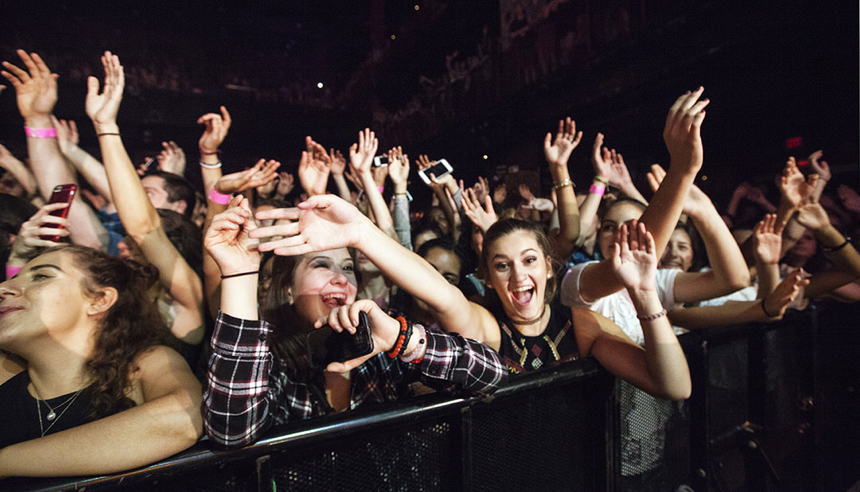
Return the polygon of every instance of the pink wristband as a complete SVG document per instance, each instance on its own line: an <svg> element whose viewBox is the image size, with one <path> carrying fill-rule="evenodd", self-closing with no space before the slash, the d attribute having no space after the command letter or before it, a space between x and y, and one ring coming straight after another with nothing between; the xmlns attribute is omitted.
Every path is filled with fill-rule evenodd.
<svg viewBox="0 0 860 492"><path fill-rule="evenodd" d="M6 277L7 279L11 279L13 277L18 274L18 272L24 267L11 266L7 264L5 268L6 268Z"/></svg>
<svg viewBox="0 0 860 492"><path fill-rule="evenodd" d="M385 192L384 191L384 186L380 186L379 188L378 186L378 191L381 193Z"/></svg>
<svg viewBox="0 0 860 492"><path fill-rule="evenodd" d="M57 132L55 128L33 128L24 126L26 136L30 137L39 138L57 138Z"/></svg>
<svg viewBox="0 0 860 492"><path fill-rule="evenodd" d="M601 185L592 184L589 190L590 193L599 195L600 196L604 195L605 191L605 186Z"/></svg>
<svg viewBox="0 0 860 492"><path fill-rule="evenodd" d="M229 204L232 195L226 194L221 194L213 187L210 191L208 197L211 202L218 204L225 205Z"/></svg>

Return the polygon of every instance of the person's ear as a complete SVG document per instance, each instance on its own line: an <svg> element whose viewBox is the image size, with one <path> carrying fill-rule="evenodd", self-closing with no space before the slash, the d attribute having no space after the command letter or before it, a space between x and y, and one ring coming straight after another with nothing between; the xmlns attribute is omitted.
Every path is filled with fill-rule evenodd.
<svg viewBox="0 0 860 492"><path fill-rule="evenodd" d="M287 292L287 298L288 304L292 305L294 301L293 298L291 291L291 288L288 288L286 294Z"/></svg>
<svg viewBox="0 0 860 492"><path fill-rule="evenodd" d="M171 209L176 212L182 215L184 215L187 208L187 202L184 200L180 200L176 201L171 204Z"/></svg>
<svg viewBox="0 0 860 492"><path fill-rule="evenodd" d="M106 287L101 289L99 293L92 299L86 313L91 316L100 316L104 314L115 304L118 299L118 293L116 289L112 287Z"/></svg>
<svg viewBox="0 0 860 492"><path fill-rule="evenodd" d="M551 256L547 255L549 256L546 256L546 263L548 268L547 279L550 279L554 275L553 270L553 266Z"/></svg>

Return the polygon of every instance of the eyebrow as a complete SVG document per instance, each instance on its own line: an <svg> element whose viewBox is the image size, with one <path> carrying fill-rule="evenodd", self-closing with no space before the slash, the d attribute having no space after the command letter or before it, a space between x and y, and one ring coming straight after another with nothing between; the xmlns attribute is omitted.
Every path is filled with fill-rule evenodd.
<svg viewBox="0 0 860 492"><path fill-rule="evenodd" d="M524 255L530 252L538 253L537 252L539 251L534 248L527 248L520 253L520 256ZM492 260L494 260L498 258L507 258L507 256L499 253L493 256Z"/></svg>
<svg viewBox="0 0 860 492"><path fill-rule="evenodd" d="M61 268L55 265L51 264L41 264L31 267L30 269L31 273L33 271L42 269L47 268L52 268L62 272Z"/></svg>

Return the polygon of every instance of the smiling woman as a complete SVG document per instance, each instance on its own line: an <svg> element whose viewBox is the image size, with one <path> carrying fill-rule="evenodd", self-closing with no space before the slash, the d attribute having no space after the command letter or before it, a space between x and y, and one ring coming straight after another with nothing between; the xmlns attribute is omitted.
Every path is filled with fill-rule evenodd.
<svg viewBox="0 0 860 492"><path fill-rule="evenodd" d="M0 367L0 413L6 417L0 425L0 478L11 476L54 476L100 474L125 470L165 458L192 445L201 434L200 386L178 353L158 343L168 331L145 291L158 278L155 270L77 245L50 249L28 263L15 277L0 284Z"/></svg>

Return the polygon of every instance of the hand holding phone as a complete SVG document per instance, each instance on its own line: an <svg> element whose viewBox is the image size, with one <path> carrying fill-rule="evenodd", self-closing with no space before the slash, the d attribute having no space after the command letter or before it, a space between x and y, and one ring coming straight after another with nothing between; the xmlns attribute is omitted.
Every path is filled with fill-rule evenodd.
<svg viewBox="0 0 860 492"><path fill-rule="evenodd" d="M53 211L48 215L64 218L68 216L69 210L77 190L77 186L74 184L65 184L56 186L48 203L50 204L57 203L64 203L69 204L65 207ZM60 241L60 236L56 235L41 235L40 239L56 242ZM58 224L56 227L61 228Z"/></svg>
<svg viewBox="0 0 860 492"><path fill-rule="evenodd" d="M310 360L311 366L315 368L325 367L334 362L343 362L370 354L373 350L373 343L368 315L362 310L359 314L359 322L356 327L355 334L351 334L347 331L337 332L328 325L322 327L308 334L306 338L307 350Z"/></svg>
<svg viewBox="0 0 860 492"><path fill-rule="evenodd" d="M451 173L453 169L446 159L439 159L435 164L429 167L419 170L418 174L425 183L429 185L431 182L430 176L433 175L438 179Z"/></svg>

